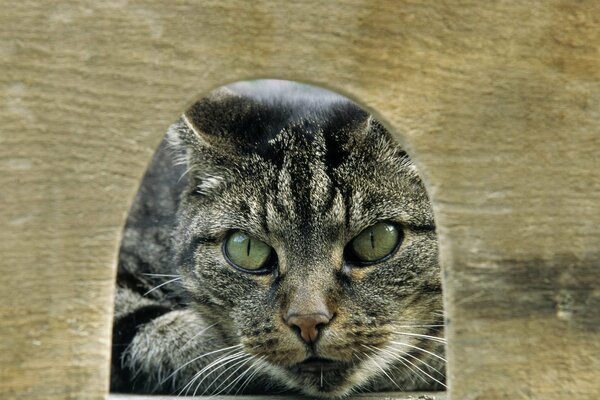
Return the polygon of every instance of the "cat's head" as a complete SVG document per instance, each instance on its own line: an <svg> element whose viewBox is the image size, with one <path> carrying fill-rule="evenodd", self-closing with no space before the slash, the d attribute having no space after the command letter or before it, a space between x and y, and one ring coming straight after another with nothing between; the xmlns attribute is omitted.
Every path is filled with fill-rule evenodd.
<svg viewBox="0 0 600 400"><path fill-rule="evenodd" d="M350 101L341 97L260 99L243 96L224 89L194 104L169 132L174 145L183 150L181 162L186 163L189 185L181 200L175 246L175 258L195 306L212 320L231 344L241 343L245 352L255 356L252 362L286 385L308 394L325 397L342 396L364 386L387 387L382 381L394 380L399 386L424 380L422 387L436 386L427 364L441 365L430 354L442 352L440 342L429 337L441 336L441 289L433 215L425 188L409 158L378 121Z"/></svg>

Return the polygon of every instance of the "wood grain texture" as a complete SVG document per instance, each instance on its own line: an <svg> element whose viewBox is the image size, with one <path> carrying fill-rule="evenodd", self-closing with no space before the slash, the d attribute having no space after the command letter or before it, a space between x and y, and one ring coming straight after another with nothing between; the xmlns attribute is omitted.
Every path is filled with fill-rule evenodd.
<svg viewBox="0 0 600 400"><path fill-rule="evenodd" d="M4 279L0 295L0 399L102 399L107 392L114 267L122 224L145 166L169 123L193 100L220 85L237 80L263 77L293 79L318 84L352 97L384 120L418 163L430 192L436 215L444 270L448 319L450 394L451 399L597 399L600 392L600 160L600 2L547 0L542 2L443 0L433 2L352 0L287 2L230 0L212 1L111 0L100 2L3 0L0 23L0 271Z"/></svg>

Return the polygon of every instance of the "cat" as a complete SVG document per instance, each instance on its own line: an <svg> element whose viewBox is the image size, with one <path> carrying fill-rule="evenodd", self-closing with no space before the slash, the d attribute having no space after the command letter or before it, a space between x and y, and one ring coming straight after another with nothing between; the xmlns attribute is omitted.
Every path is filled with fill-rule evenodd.
<svg viewBox="0 0 600 400"><path fill-rule="evenodd" d="M242 86L219 89L191 106L170 129L149 166L126 222L119 258L113 333L111 392L203 394L234 394L294 392L324 398L340 398L359 391L438 390L445 388L443 311L438 251L432 209L424 186L413 163L380 122L347 98L322 91L298 90L299 85L281 84L278 90L254 91Z"/></svg>

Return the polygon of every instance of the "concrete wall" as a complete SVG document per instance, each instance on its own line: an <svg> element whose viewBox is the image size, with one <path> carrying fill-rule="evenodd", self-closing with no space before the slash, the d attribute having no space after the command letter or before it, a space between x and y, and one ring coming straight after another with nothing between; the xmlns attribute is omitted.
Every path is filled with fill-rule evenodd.
<svg viewBox="0 0 600 400"><path fill-rule="evenodd" d="M2 3L0 18L0 391L1 399L101 399L107 394L113 282L120 231L142 173L167 127L190 102L217 86L237 80L268 77L299 80L330 88L357 100L387 123L417 162L427 182L436 213L445 278L448 321L450 394L452 399L597 399L600 392L600 93L600 1L496 1L439 0L435 1L353 0L288 2L231 0L209 1L110 0L95 2L22 0Z"/></svg>

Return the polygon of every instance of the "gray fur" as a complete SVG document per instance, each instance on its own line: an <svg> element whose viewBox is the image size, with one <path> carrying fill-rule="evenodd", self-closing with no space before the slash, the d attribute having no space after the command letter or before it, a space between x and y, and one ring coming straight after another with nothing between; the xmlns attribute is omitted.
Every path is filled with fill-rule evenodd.
<svg viewBox="0 0 600 400"><path fill-rule="evenodd" d="M346 99L335 96L259 96L241 95L224 89L195 104L171 129L147 174L128 219L120 259L114 337L131 338L114 353L112 390L123 391L200 394L268 392L290 390L321 397L341 397L360 390L440 390L444 381L442 299L433 216L425 189L411 161L378 122ZM379 221L392 221L402 227L405 236L400 248L388 259L371 266L353 266L344 260L344 249L352 238ZM277 270L265 275L252 275L233 268L223 257L222 244L229 232L238 228L271 245L277 253ZM281 317L291 302L308 302L320 299L336 312L334 320L322 330L316 346L307 346ZM314 355L351 364L347 371L326 371L322 377L298 373L294 366ZM131 328L124 321L137 309L150 319ZM146 291L171 279L176 280L143 296ZM435 341L419 334L440 338Z"/></svg>

